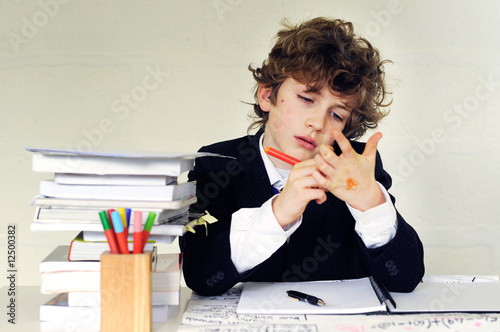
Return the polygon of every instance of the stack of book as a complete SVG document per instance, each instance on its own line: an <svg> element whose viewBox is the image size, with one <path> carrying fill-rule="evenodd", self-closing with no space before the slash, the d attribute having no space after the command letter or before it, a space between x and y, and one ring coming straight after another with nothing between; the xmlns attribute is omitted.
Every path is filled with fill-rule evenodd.
<svg viewBox="0 0 500 332"><path fill-rule="evenodd" d="M123 207L143 211L143 224L146 220L150 211L157 214L150 236L150 240L163 243L170 243L184 232L184 223L187 219L189 205L196 203L195 190L195 183L191 182L178 183L179 176L194 167L194 158L213 154L136 154L88 153L63 150L25 148L33 153L32 165L33 171L53 174L53 179L41 181L39 193L33 199L31 203L36 208L34 221L31 225L31 231L83 231L83 241L106 241L98 211Z"/></svg>
<svg viewBox="0 0 500 332"><path fill-rule="evenodd" d="M68 254L69 246L59 244L40 264L41 282L41 294L54 294L53 298L40 306L40 321L60 324L71 323L79 326L83 325L87 328L98 328L100 324L100 304L101 300L100 287L100 261L68 261ZM181 253L167 253L159 254L153 251L152 274L152 317L153 323L166 321L174 307L180 304L181 270Z"/></svg>
<svg viewBox="0 0 500 332"><path fill-rule="evenodd" d="M32 165L34 172L53 173L53 179L41 181L39 192L30 203L36 208L34 220L31 226L31 231L79 231L71 245L58 246L40 265L42 280L41 293L55 294L55 298L40 307L40 317L43 322L70 316L70 311L93 313L93 317L99 318L100 285L100 254L109 250L99 212L122 208L126 208L133 216L135 211L142 211L141 224L145 224L149 215L155 215L155 221L143 250L153 250L152 277L153 321L159 322L167 318L172 306L179 304L180 278L179 255L156 254L155 243L170 243L178 236L183 235L190 220L188 213L189 206L196 202L194 182L179 182L179 175L193 168L195 158L203 156L218 156L211 154L126 154L83 152L50 149L24 148L33 153ZM128 232L129 249L132 250L133 232ZM130 217L128 228L133 231L134 220Z"/></svg>

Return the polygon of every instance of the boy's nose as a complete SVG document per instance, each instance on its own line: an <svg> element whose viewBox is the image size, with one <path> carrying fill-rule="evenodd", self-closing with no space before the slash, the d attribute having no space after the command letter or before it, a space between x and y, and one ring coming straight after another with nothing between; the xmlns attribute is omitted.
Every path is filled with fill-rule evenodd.
<svg viewBox="0 0 500 332"><path fill-rule="evenodd" d="M306 125L313 128L318 131L322 130L324 126L325 117L322 112L316 111L311 111L306 120Z"/></svg>

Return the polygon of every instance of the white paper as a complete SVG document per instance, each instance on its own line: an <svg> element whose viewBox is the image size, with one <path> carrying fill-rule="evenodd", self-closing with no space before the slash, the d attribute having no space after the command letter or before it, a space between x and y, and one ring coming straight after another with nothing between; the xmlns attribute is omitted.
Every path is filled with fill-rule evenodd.
<svg viewBox="0 0 500 332"><path fill-rule="evenodd" d="M26 147L22 147L27 151L47 155L77 156L109 157L120 158L137 158L160 159L191 159L206 156L224 157L234 159L234 157L224 156L216 153L200 152L193 153L179 152L114 152L92 151L84 151L60 149L39 148L33 147Z"/></svg>
<svg viewBox="0 0 500 332"><path fill-rule="evenodd" d="M236 311L241 294L241 284L239 284L220 296L205 297L193 293L182 319L182 324L192 326L226 325L227 324L233 325L256 324L273 324L276 328L277 324L288 324L296 326L300 326L306 322L305 315L273 315L269 314L265 315L239 314Z"/></svg>
<svg viewBox="0 0 500 332"><path fill-rule="evenodd" d="M253 282L245 283L239 304L237 309L237 313L256 314L345 314L362 313L386 311L385 305L381 304L373 289L368 278L362 278L344 281L326 281L292 282L261 283ZM286 293L287 290L294 290L321 298L326 304L323 306L317 306L295 300L289 297Z"/></svg>
<svg viewBox="0 0 500 332"><path fill-rule="evenodd" d="M241 283L221 296L205 297L193 293L182 321L182 325L178 330L184 332L212 332L216 331L225 332L244 332L325 331L383 331L388 332L411 331L454 331L458 332L481 331L500 331L500 314L437 313L396 315L385 314L379 315L280 315L265 314L255 315L240 314L236 312L241 292ZM401 296L406 296L411 299L411 293L407 294L401 293Z"/></svg>
<svg viewBox="0 0 500 332"><path fill-rule="evenodd" d="M500 282L457 282L455 283L420 283L412 293L390 293L397 304L397 309L392 311L396 313L429 312L500 312Z"/></svg>
<svg viewBox="0 0 500 332"><path fill-rule="evenodd" d="M499 275L424 275L423 280L424 283L449 283L470 282L499 282Z"/></svg>

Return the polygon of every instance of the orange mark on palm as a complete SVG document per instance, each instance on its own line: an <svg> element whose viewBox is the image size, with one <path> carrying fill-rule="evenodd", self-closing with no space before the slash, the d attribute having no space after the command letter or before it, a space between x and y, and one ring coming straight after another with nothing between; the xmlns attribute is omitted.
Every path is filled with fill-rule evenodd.
<svg viewBox="0 0 500 332"><path fill-rule="evenodd" d="M359 184L356 180L350 177L346 180L347 187L346 185L346 190L357 190L357 187Z"/></svg>

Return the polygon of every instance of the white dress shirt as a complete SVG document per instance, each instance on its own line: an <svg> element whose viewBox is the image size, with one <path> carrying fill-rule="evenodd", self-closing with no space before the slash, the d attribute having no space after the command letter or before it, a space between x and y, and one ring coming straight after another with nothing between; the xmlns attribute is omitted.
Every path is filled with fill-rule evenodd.
<svg viewBox="0 0 500 332"><path fill-rule="evenodd" d="M232 214L230 234L231 258L238 272L242 273L256 266L268 258L281 247L302 223L302 216L292 223L283 228L279 224L274 215L272 208L272 203L276 195L266 201L261 207L253 208L243 208ZM396 235L397 221L396 211L385 188L378 182L386 202L364 212L355 209L346 203L349 210L355 220L355 230L365 244L367 248L377 248L387 243ZM290 171L277 169L265 152L262 144L264 135L262 135L259 144L260 153L264 163L270 182L276 189L281 190L285 185Z"/></svg>

